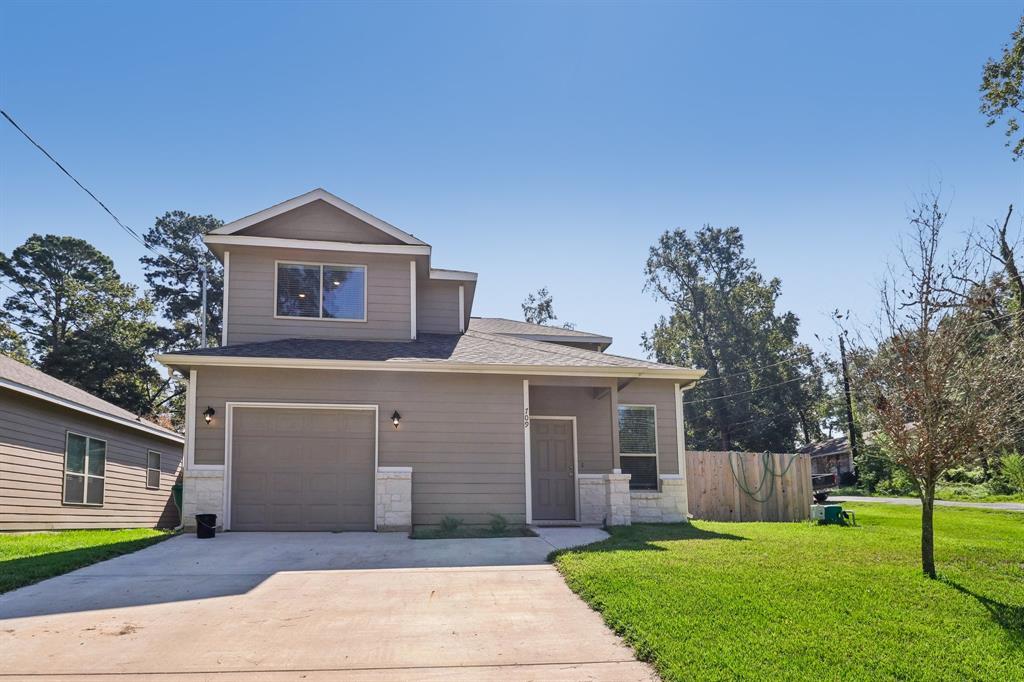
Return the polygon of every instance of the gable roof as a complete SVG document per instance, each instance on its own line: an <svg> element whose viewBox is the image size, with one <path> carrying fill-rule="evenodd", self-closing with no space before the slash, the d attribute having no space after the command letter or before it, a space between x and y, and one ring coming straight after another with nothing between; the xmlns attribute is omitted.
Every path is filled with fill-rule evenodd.
<svg viewBox="0 0 1024 682"><path fill-rule="evenodd" d="M603 346L602 350L610 345L613 339L607 336L583 331L502 318L494 318L474 317L470 319L469 329L485 333L504 335L528 340L569 343L591 343Z"/></svg>
<svg viewBox="0 0 1024 682"><path fill-rule="evenodd" d="M420 334L416 341L375 341L308 339L290 339L242 344L172 353L158 356L157 360L171 367L185 367L198 365L247 366L400 371L421 371L505 374L542 374L671 379L693 383L703 375L703 371L547 343L470 330L463 334Z"/></svg>
<svg viewBox="0 0 1024 682"><path fill-rule="evenodd" d="M256 224L318 200L323 201L389 235L408 245L425 246L429 245L410 234L376 217L320 187L311 191L224 225L210 232L211 235L231 235Z"/></svg>
<svg viewBox="0 0 1024 682"><path fill-rule="evenodd" d="M183 438L181 434L143 419L129 411L101 399L89 393L6 356L0 355L0 387L24 394L83 413L183 444Z"/></svg>
<svg viewBox="0 0 1024 682"><path fill-rule="evenodd" d="M812 457L818 457L845 453L850 452L850 447L848 439L845 435L827 440L809 444L799 449L797 453L804 454L808 454Z"/></svg>

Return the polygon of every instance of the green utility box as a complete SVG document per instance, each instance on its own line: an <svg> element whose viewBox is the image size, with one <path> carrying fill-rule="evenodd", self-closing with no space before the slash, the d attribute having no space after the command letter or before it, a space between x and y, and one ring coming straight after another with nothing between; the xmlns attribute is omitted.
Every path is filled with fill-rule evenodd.
<svg viewBox="0 0 1024 682"><path fill-rule="evenodd" d="M844 525L848 522L853 522L853 512L845 512L840 504L813 504L811 507L811 518L819 523Z"/></svg>

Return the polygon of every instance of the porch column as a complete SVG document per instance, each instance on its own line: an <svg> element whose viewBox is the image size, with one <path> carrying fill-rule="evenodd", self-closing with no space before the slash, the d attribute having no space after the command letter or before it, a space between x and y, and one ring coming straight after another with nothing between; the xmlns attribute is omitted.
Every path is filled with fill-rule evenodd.
<svg viewBox="0 0 1024 682"><path fill-rule="evenodd" d="M618 417L618 382L614 378L611 382L609 395L612 443L613 472L621 472L619 436Z"/></svg>

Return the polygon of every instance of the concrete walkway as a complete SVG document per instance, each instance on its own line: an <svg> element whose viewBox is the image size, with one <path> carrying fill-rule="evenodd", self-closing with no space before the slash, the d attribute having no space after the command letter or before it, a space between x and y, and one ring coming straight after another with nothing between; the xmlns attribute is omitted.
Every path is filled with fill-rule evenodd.
<svg viewBox="0 0 1024 682"><path fill-rule="evenodd" d="M565 584L545 558L552 549L592 542L606 536L597 529L542 529L542 537L475 540L411 540L398 534L225 533L210 541L183 535L146 549L0 596L0 678L33 675L63 679L308 680L653 680L657 678Z"/></svg>
<svg viewBox="0 0 1024 682"><path fill-rule="evenodd" d="M936 506L975 508L1018 512L1024 512L1024 503L1004 502L978 502L935 500ZM920 506L920 500L916 498L894 497L841 496L829 496L829 501L846 502L869 502L913 506Z"/></svg>

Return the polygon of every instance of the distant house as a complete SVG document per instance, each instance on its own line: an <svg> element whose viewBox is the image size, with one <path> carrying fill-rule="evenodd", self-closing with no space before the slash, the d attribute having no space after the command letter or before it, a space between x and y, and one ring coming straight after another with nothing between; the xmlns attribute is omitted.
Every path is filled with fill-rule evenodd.
<svg viewBox="0 0 1024 682"><path fill-rule="evenodd" d="M5 356L0 356L0 531L94 528L174 527L180 522L170 491L181 470L184 438L177 433L152 423L88 393Z"/></svg>
<svg viewBox="0 0 1024 682"><path fill-rule="evenodd" d="M801 448L798 452L802 454L809 454L811 459L811 469L812 475L837 473L841 482L845 483L850 481L854 474L854 464L849 440L845 435L827 440L813 443Z"/></svg>

